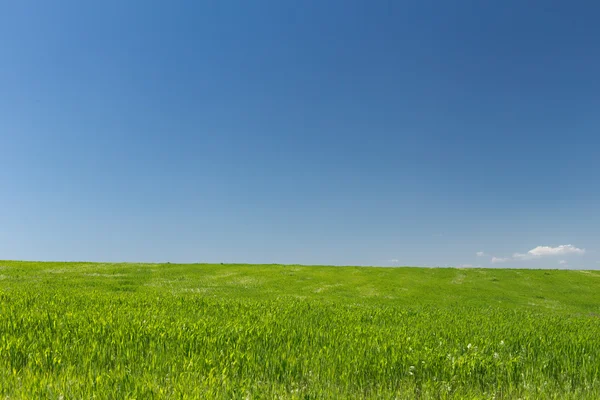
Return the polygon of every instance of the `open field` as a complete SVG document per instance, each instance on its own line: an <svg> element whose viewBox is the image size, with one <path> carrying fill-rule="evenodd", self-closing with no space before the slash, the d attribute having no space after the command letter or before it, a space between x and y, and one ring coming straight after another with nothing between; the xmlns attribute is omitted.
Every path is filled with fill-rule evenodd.
<svg viewBox="0 0 600 400"><path fill-rule="evenodd" d="M0 398L110 399L283 398L314 399L328 398L441 399L459 398L600 399L600 271L514 270L212 265L61 263L0 261Z"/></svg>

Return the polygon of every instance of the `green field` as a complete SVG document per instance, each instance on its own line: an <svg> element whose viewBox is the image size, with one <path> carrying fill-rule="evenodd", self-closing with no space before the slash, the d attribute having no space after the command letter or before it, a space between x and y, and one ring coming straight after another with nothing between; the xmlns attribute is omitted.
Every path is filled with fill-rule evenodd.
<svg viewBox="0 0 600 400"><path fill-rule="evenodd" d="M339 398L416 399L518 399L600 399L600 271L330 267L293 266L60 263L0 261L0 397L11 399L207 399Z"/></svg>

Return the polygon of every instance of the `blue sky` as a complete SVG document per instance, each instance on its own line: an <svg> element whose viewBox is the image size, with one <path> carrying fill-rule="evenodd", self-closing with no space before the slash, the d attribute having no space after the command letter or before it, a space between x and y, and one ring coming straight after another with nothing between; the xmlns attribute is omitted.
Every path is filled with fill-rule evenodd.
<svg viewBox="0 0 600 400"><path fill-rule="evenodd" d="M600 23L600 6L597 2L509 1L402 2L398 1L165 1L39 2L25 0L0 4L0 259L338 264L363 265L464 265L500 267L600 268Z"/></svg>

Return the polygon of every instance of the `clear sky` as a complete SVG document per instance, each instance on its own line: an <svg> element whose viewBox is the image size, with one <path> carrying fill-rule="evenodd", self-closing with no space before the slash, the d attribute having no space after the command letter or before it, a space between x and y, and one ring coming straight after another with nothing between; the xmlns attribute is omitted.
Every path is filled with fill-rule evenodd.
<svg viewBox="0 0 600 400"><path fill-rule="evenodd" d="M600 4L596 1L332 1L22 1L0 2L0 259L274 263L579 268L600 268Z"/></svg>

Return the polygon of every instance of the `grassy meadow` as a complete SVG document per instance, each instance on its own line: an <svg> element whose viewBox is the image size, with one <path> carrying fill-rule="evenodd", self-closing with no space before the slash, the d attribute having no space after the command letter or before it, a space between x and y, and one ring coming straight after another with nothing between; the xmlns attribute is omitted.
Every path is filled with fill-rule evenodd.
<svg viewBox="0 0 600 400"><path fill-rule="evenodd" d="M59 263L0 261L0 398L10 399L381 399L600 399L600 271L338 267L255 265Z"/></svg>

